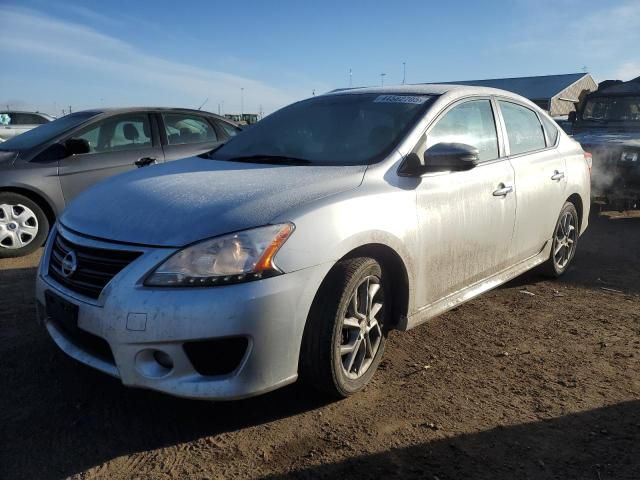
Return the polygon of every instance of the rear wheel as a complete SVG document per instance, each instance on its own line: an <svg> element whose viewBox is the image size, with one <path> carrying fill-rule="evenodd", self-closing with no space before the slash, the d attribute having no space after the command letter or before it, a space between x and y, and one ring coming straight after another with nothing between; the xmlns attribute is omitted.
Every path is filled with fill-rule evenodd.
<svg viewBox="0 0 640 480"><path fill-rule="evenodd" d="M49 224L46 216L40 206L25 196L10 192L0 192L0 258L17 257L32 253L44 243L49 230Z"/></svg>
<svg viewBox="0 0 640 480"><path fill-rule="evenodd" d="M544 265L544 272L553 277L558 277L564 274L567 270L575 254L577 247L579 235L579 219L577 211L573 203L567 202L562 209L555 228L552 242L552 246L550 258Z"/></svg>
<svg viewBox="0 0 640 480"><path fill-rule="evenodd" d="M318 390L333 397L346 397L364 388L373 376L383 355L387 332L386 328L385 287L382 271L378 262L370 258L354 258L343 261L336 265L323 284L314 301L307 323L303 340L300 369L302 379Z"/></svg>

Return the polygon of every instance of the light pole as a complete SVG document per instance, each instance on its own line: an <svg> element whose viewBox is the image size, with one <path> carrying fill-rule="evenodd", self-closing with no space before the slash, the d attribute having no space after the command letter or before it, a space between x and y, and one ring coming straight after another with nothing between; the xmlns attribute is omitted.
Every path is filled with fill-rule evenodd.
<svg viewBox="0 0 640 480"><path fill-rule="evenodd" d="M241 116L242 118L244 111L243 113L244 107L244 87L241 87Z"/></svg>
<svg viewBox="0 0 640 480"><path fill-rule="evenodd" d="M349 87L352 87L352 70L350 67L349 72Z"/></svg>
<svg viewBox="0 0 640 480"><path fill-rule="evenodd" d="M384 78L386 75L386 73L382 73L380 74L381 78L381 86L384 86Z"/></svg>
<svg viewBox="0 0 640 480"><path fill-rule="evenodd" d="M402 84L404 85L406 82L406 62L402 62L403 66L403 77Z"/></svg>

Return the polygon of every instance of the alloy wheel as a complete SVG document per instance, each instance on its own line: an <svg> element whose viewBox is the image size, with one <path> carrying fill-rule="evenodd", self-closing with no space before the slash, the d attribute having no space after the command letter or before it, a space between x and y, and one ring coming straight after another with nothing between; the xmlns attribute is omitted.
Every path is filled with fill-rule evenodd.
<svg viewBox="0 0 640 480"><path fill-rule="evenodd" d="M379 320L383 306L384 294L380 279L373 275L365 277L352 294L341 329L340 358L343 372L347 378L354 379L360 378L370 367L380 347L383 336L382 326Z"/></svg>
<svg viewBox="0 0 640 480"><path fill-rule="evenodd" d="M553 260L557 270L561 271L566 268L575 253L577 237L576 219L571 211L566 211L561 218L556 228L553 247Z"/></svg>

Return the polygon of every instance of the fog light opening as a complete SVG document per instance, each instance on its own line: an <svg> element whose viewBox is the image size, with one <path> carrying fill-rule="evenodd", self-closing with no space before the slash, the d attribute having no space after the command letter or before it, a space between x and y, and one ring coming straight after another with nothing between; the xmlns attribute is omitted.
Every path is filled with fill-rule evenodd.
<svg viewBox="0 0 640 480"><path fill-rule="evenodd" d="M163 351L155 350L153 354L153 357L156 362L167 370L172 370L174 365L173 361L169 355Z"/></svg>

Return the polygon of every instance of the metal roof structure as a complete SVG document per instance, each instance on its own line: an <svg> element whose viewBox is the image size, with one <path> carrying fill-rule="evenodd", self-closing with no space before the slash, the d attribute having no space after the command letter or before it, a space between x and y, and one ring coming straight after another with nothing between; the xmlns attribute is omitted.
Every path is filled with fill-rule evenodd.
<svg viewBox="0 0 640 480"><path fill-rule="evenodd" d="M597 89L597 84L589 73L572 73L567 74L539 76L504 78L442 82L437 83L445 84L470 85L497 88L513 92L527 98L537 104L542 108L549 111L553 115L565 115L575 110L575 105L584 95Z"/></svg>

